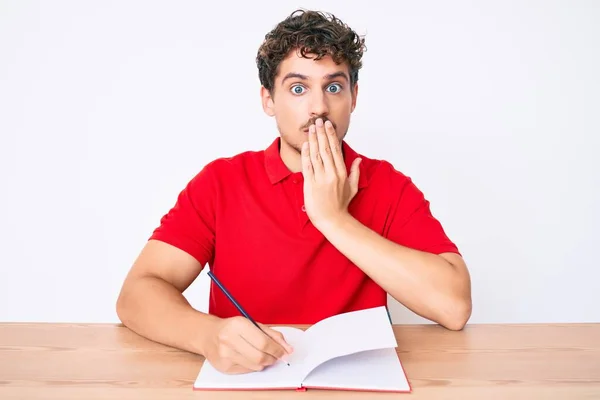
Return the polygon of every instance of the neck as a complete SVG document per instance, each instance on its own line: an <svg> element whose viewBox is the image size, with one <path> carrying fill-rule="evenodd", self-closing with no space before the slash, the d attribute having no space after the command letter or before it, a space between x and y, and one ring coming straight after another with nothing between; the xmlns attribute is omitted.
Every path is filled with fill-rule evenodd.
<svg viewBox="0 0 600 400"><path fill-rule="evenodd" d="M301 157L301 153L282 140L280 143L280 155L282 160L285 165L290 171L294 173L302 171Z"/></svg>

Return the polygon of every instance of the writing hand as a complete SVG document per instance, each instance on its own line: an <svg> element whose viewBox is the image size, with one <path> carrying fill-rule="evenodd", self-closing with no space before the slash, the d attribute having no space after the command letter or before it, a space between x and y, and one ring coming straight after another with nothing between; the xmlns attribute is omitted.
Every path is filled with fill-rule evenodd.
<svg viewBox="0 0 600 400"><path fill-rule="evenodd" d="M262 332L247 319L243 317L233 317L219 320L211 330L204 347L204 355L214 368L227 374L236 374L259 371L273 364L293 351L292 347L287 343L280 332L259 324L265 333Z"/></svg>

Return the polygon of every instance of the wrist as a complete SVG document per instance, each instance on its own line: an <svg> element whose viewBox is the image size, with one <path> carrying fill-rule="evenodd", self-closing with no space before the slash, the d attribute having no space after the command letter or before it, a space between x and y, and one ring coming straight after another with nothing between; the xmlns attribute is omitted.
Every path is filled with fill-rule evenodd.
<svg viewBox="0 0 600 400"><path fill-rule="evenodd" d="M338 214L325 220L317 226L316 226L318 230L326 236L333 234L341 230L345 230L345 228L353 219L352 215L347 212L342 212Z"/></svg>
<svg viewBox="0 0 600 400"><path fill-rule="evenodd" d="M193 352L205 356L212 342L219 323L221 319L213 315L200 312L196 312L193 316L193 322L184 328L188 330L190 336L188 340L189 341L189 345Z"/></svg>

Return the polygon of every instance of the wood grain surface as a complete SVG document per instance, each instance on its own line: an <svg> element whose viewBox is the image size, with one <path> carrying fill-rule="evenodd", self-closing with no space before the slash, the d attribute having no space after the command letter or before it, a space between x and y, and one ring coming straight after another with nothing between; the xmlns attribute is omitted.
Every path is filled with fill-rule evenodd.
<svg viewBox="0 0 600 400"><path fill-rule="evenodd" d="M394 329L398 342L398 352L414 392L408 394L309 390L305 392L281 391L244 392L192 392L192 385L203 362L202 356L181 351L144 339L121 325L95 324L4 323L0 325L0 399L246 399L311 399L315 398L342 399L517 399L600 399L600 324L506 325L468 325L463 331L453 332L436 325L395 325Z"/></svg>

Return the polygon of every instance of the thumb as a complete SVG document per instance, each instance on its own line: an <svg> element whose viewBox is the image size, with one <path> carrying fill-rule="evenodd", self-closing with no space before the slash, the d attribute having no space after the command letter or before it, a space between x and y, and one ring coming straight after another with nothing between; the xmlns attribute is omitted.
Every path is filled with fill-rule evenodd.
<svg viewBox="0 0 600 400"><path fill-rule="evenodd" d="M351 166L351 169L349 177L350 186L355 192L358 188L359 176L360 172L359 165L362 160L362 159L358 158L353 161L353 162Z"/></svg>

